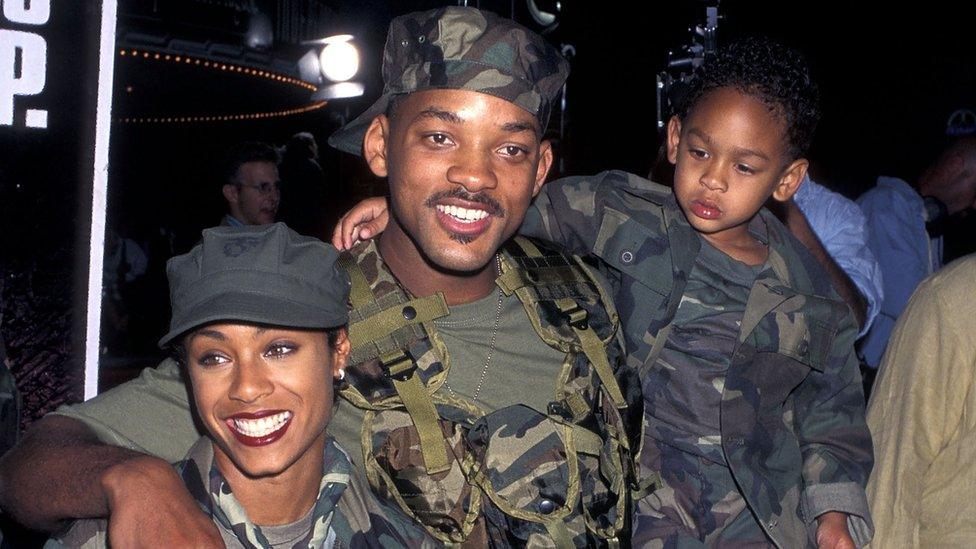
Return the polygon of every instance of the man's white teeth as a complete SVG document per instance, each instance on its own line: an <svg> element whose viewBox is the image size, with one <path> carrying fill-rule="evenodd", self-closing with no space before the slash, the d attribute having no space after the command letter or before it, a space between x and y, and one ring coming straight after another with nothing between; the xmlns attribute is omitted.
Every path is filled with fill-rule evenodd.
<svg viewBox="0 0 976 549"><path fill-rule="evenodd" d="M489 215L487 211L479 209L469 209L451 205L436 205L437 210L453 217L463 223L472 223L483 219Z"/></svg>
<svg viewBox="0 0 976 549"><path fill-rule="evenodd" d="M258 419L233 419L232 422L235 430L249 437L261 437L266 436L280 429L289 421L292 416L291 412L286 411L274 415L268 416Z"/></svg>

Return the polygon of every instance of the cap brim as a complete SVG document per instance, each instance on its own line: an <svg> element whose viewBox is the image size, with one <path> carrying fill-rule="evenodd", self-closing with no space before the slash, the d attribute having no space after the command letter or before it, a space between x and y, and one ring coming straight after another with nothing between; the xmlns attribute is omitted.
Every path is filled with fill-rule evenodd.
<svg viewBox="0 0 976 549"><path fill-rule="evenodd" d="M385 93L366 110L353 120L332 134L328 139L328 144L338 150L359 156L363 155L363 143L366 132L375 117L386 112L391 94Z"/></svg>
<svg viewBox="0 0 976 549"><path fill-rule="evenodd" d="M320 308L293 301L286 304L279 299L260 294L235 292L216 295L198 304L180 315L182 317L158 343L160 348L165 348L184 333L207 324L218 322L241 322L288 328L309 329L326 329L344 325L348 322L348 312L344 308L340 311L326 311Z"/></svg>

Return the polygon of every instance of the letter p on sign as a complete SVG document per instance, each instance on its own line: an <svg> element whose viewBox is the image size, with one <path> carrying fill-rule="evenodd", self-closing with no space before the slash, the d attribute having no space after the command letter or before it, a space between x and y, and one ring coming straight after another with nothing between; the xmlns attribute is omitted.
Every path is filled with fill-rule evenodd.
<svg viewBox="0 0 976 549"><path fill-rule="evenodd" d="M36 95L44 90L46 79L47 45L43 37L34 33L5 29L0 29L0 125L14 125L14 97ZM4 17L11 22L28 25L45 25L50 17L50 0L2 0ZM25 121L28 127L47 128L47 110L27 109Z"/></svg>
<svg viewBox="0 0 976 549"><path fill-rule="evenodd" d="M40 94L45 87L47 50L46 41L39 35L26 32L4 29L0 29L0 125L13 125L14 115L14 97ZM27 125L33 127L47 127L46 111L27 110Z"/></svg>

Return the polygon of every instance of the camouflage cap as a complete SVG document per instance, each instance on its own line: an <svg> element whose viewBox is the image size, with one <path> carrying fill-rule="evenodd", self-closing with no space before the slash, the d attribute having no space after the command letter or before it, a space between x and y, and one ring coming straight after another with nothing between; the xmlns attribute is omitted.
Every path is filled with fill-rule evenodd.
<svg viewBox="0 0 976 549"><path fill-rule="evenodd" d="M552 105L569 73L569 64L554 47L537 34L514 22L492 13L471 8L452 6L429 11L412 13L395 18L391 23L384 51L382 72L384 81L383 94L372 106L329 138L329 144L337 149L354 154L361 154L364 135L373 118L385 112L392 96L428 89L462 89L486 93L511 102L537 117L542 127L546 126Z"/></svg>
<svg viewBox="0 0 976 549"><path fill-rule="evenodd" d="M350 282L345 270L337 266L338 253L335 248L316 239L299 235L282 223L268 225L239 227L217 227L204 230L202 241L188 253L170 259L167 264L172 310L170 330L159 342L160 347L165 347L187 331L216 321L236 321L292 328L325 329L346 324L348 320L347 304Z"/></svg>

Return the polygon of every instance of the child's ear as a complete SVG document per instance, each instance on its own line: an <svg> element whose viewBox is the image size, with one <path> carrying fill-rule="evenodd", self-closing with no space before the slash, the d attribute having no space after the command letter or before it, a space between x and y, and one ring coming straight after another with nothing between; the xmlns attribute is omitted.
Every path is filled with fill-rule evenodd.
<svg viewBox="0 0 976 549"><path fill-rule="evenodd" d="M680 119L676 116L672 116L668 123L667 130L667 155L668 161L672 164L676 164L678 151L678 145L680 141L681 123Z"/></svg>
<svg viewBox="0 0 976 549"><path fill-rule="evenodd" d="M798 189L805 177L809 166L808 160L801 158L792 162L785 170L779 182L773 190L772 196L776 201L785 202L791 199Z"/></svg>

